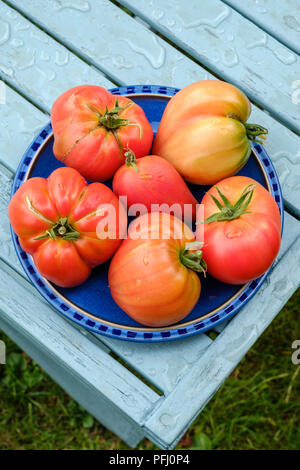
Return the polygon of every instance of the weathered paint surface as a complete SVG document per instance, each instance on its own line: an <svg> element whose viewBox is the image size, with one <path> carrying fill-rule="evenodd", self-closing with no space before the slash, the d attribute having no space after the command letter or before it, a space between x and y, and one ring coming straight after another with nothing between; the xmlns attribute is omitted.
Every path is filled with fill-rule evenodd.
<svg viewBox="0 0 300 470"><path fill-rule="evenodd" d="M297 55L299 14L293 10L296 0L276 1L279 7L270 14L270 0L258 0L250 12L250 0L239 2L235 0L172 1L168 0L120 0L141 16L143 21L131 17L107 0L52 0L48 2L8 0L9 4L24 12L29 20L2 2L0 6L0 77L7 82L5 99L0 102L0 328L4 330L93 415L133 447L145 434L162 448L172 448L190 424L279 311L299 285L299 249L300 223L286 212L282 248L270 276L258 293L237 316L229 322L214 341L204 334L173 343L157 344L137 344L97 337L79 329L53 311L26 279L11 242L7 212L12 179L21 156L33 137L49 119L49 112L55 98L68 87L83 83L94 83L107 87L119 84L153 83L181 87L199 79L214 78L206 70L151 31L149 25L159 30L221 77L243 87L255 102L262 104L274 116L280 118L281 123L254 105L251 119L271 129L266 148L275 164L288 208L299 215L300 185L300 154L299 137L288 128L299 129L299 104L292 100L293 81L299 79L299 59ZM164 395L158 394L126 368L126 363L159 389ZM124 366L110 356L111 350L124 361ZM34 25L31 21L44 26L51 36ZM244 17L228 6L240 9Z"/></svg>

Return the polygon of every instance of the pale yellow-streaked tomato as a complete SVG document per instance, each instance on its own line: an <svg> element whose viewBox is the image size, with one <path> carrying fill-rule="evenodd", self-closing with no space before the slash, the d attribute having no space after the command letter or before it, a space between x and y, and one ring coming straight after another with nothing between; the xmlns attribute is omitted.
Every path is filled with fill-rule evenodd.
<svg viewBox="0 0 300 470"><path fill-rule="evenodd" d="M243 92L231 84L216 80L204 80L192 84L184 88L171 98L163 114L153 146L153 153L167 159L179 172L185 180L196 184L211 185L222 179L238 172L246 164L251 152L250 140L256 140L259 135L266 134L267 130L261 126L246 123L251 111L251 106L249 100Z"/></svg>

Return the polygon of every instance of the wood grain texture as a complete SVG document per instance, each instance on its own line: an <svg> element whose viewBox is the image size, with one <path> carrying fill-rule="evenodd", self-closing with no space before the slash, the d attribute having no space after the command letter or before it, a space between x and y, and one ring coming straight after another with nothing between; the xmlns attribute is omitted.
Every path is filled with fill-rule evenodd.
<svg viewBox="0 0 300 470"><path fill-rule="evenodd" d="M10 230L10 225L8 217L8 206L10 198L11 187L13 176L6 168L0 165L0 258L5 262L13 267L20 273L23 275L23 270L20 264L12 242Z"/></svg>
<svg viewBox="0 0 300 470"><path fill-rule="evenodd" d="M115 426L117 412L113 404L121 406L114 395L115 391L105 370L105 366L114 373L116 363L119 375L126 369L102 351L102 370L93 371L90 361L85 362L88 354L93 364L95 357L94 349L90 351L90 343L98 350L98 344L90 342L89 337L73 333L76 329L48 306L43 304L33 288L28 290L27 281L20 282L19 276L13 273L11 280L6 269L3 263L0 268L0 321L0 326L46 369L51 376L59 383L92 414L110 429L131 445L135 445L145 432L133 425L130 429L127 419L123 423L123 416L121 412L120 427ZM204 381L203 374L207 373L209 382L215 369L203 366L203 357L212 356L219 362L220 356L215 354L214 344L221 336L212 343L204 334L180 342L154 345L126 343L103 338L105 344L120 355L124 360L137 369L167 395L172 397L170 402L163 398L156 402L157 411L153 414L159 417L158 430L153 431L153 417L150 418L150 427L146 426L148 436L162 448L173 447L193 419L190 415L191 397L185 397L184 401L189 404L187 412L178 410L178 403L174 397L179 387L179 393L190 388L190 373L200 363L204 368L200 375ZM278 294L275 299L268 291L263 295L264 286L269 286L270 280L266 283L248 305L229 324L224 331L243 314L244 310L248 311L248 323L255 311L267 312L272 298L272 316L278 312L294 289L298 273L296 271L299 261L295 255L289 262L288 268L295 276L294 281L285 283L280 290L281 280L274 282L274 288ZM285 214L285 228L282 246L275 270L280 270L282 276L287 275L281 264L282 257L289 254L289 250L300 233L300 225L290 214ZM6 208L9 195L3 188L9 188L7 175L3 174L0 179L0 213L1 217L0 234L7 234L6 224L8 225ZM11 240L5 236L0 242L0 248L5 260L15 268L17 261L9 257L9 252L15 256ZM96 388L85 384L95 372L98 378L98 371L100 380L101 374L105 383L107 395L103 397L102 390L96 393ZM174 424L172 420L176 415L176 436L168 441L166 434L166 423ZM256 338L261 334L260 328L266 324L258 318L254 318ZM76 370L75 378L72 371L74 366L72 357L80 355L80 371ZM128 396L128 392L122 381L118 381L118 389L121 395ZM240 335L240 326L231 331L232 344ZM243 348L244 354L248 349L247 330L243 334L244 341ZM232 368L241 360L232 353ZM196 415L205 404L198 400L199 411L194 409ZM46 351L43 346L46 336L49 342ZM222 384L216 380L212 383L218 388ZM16 293L7 299L7 291ZM107 397L112 397L112 403L106 402ZM61 370L60 364L62 359L65 363ZM249 330L249 338L253 339L253 335ZM59 355L53 358L54 351ZM53 347L50 355L49 345ZM136 417L129 414L135 422ZM15 284L17 277L18 289ZM80 381L77 376L80 372ZM270 316L266 314L267 321Z"/></svg>
<svg viewBox="0 0 300 470"><path fill-rule="evenodd" d="M121 341L103 337L102 342L107 345L130 365L145 377L167 396L185 376L192 365L196 363L213 341L206 334L201 334L196 336L177 341L166 343L147 344L137 343L125 343Z"/></svg>
<svg viewBox="0 0 300 470"><path fill-rule="evenodd" d="M299 107L292 102L293 84L299 78L300 70L300 59L298 55L279 42L227 5L219 0L190 0L187 7L186 2L179 0L121 0L120 3L130 8L157 30L161 32L214 72L243 89L250 98L296 131L300 132L300 118Z"/></svg>
<svg viewBox="0 0 300 470"><path fill-rule="evenodd" d="M54 101L59 95L68 89L79 84L95 84L109 88L115 85L103 76L100 72L81 60L67 49L31 23L16 11L0 2L0 75L23 94L29 97L32 102L49 112Z"/></svg>
<svg viewBox="0 0 300 470"><path fill-rule="evenodd" d="M10 0L10 3L21 9L43 27L49 30L92 63L103 70L121 84L150 83L182 87L198 80L214 78L211 74L157 36L147 28L129 16L116 6L105 0L98 2L96 9L94 1L79 1L70 8L70 2L59 2L55 0L41 3L36 0L29 0L25 3L20 0ZM270 129L266 149L273 160L283 188L283 193L291 211L300 217L300 138L259 108L254 105L250 121L259 123ZM34 81L31 74L18 73L18 86L26 88L28 95L35 97ZM50 98L46 86L39 88L40 100L48 108L55 98L53 92ZM150 2L130 0L130 5L136 9L142 5L147 18ZM52 48L58 45L51 40L47 46L43 46L48 55L53 55ZM80 84L83 67L88 67L87 63L81 62L77 79ZM65 86L63 77L60 74L56 89L61 90ZM43 70L44 65L37 54L36 65ZM209 45L208 41L197 41L197 48L204 43ZM180 32L180 37L184 40L187 29ZM168 23L168 17L165 12L161 19ZM258 84L253 82L253 88L259 89ZM297 106L293 105L296 113L300 114ZM176 33L175 25L169 28ZM2 61L8 60L4 53ZM160 20L155 20L156 24L161 25ZM241 78L239 87L245 82ZM172 9L174 16L177 9ZM11 83L15 85L14 76ZM85 34L80 34L83 29ZM277 102L277 98L271 101Z"/></svg>
<svg viewBox="0 0 300 470"><path fill-rule="evenodd" d="M45 114L38 109L17 93L8 86L6 86L6 103L0 104L0 127L1 131L0 146L0 162L12 171L15 171L25 150L35 136L49 120L49 115Z"/></svg>
<svg viewBox="0 0 300 470"><path fill-rule="evenodd" d="M281 257L267 280L255 296L227 326L202 356L198 362L193 365L185 377L150 417L146 424L146 435L163 448L173 448L184 431L190 426L192 422L213 396L228 376L267 327L299 285L300 273L300 224L294 221L295 230L298 235L297 241L288 250L286 245L290 235L290 227L286 226L285 233L285 243L282 248L286 255Z"/></svg>
<svg viewBox="0 0 300 470"><path fill-rule="evenodd" d="M68 392L77 396L76 383L81 384L93 394L103 401L103 405L98 407L96 399L92 405L87 400L88 394L79 397L84 406L88 410L101 421L101 412L105 412L105 403L119 411L120 416L130 417L130 420L141 426L144 422L148 414L158 402L160 398L157 394L95 344L90 341L49 307L42 302L19 282L16 274L2 263L0 269L0 324L6 332L5 325L9 325L11 337L21 334L28 348L32 345L36 353L33 357L39 362L40 356L44 359L42 365L50 375L54 376L62 386L65 386ZM75 389L67 388L63 382L64 374L74 378ZM114 428L117 433L117 422Z"/></svg>
<svg viewBox="0 0 300 470"><path fill-rule="evenodd" d="M260 27L291 49L300 55L300 7L299 0L242 0L221 0L226 4L230 6L248 18Z"/></svg>
<svg viewBox="0 0 300 470"><path fill-rule="evenodd" d="M25 279L10 239L7 209L13 172L27 145L49 117L7 86L7 104L0 104L0 128L5 130L1 134L0 147L0 191L0 326L85 408L105 425L131 445L135 446L145 433L162 448L172 448L185 430L281 308L298 285L299 273L299 223L286 213L282 248L273 272L259 292L213 342L204 334L178 342L154 345L126 343L104 338L99 341L86 332L82 333L45 303ZM11 4L23 9L26 13L90 62L83 61L4 3L0 3L0 76L42 109L49 112L53 101L60 92L79 83L97 83L107 87L112 86L101 70L120 83L156 83L181 87L199 79L213 78L208 72L157 36L144 25L131 18L107 0L48 0L50 2L10 0ZM251 118L270 128L270 134L266 148L275 164L289 207L300 215L299 204L300 149L298 136L255 106ZM187 35L185 30L192 30L195 38L203 29L203 42L208 45L210 61L214 50L220 54L219 65L231 58L224 51L205 38L215 33L223 42L232 23L232 13L222 19L221 2L217 2L220 10L214 10L216 16L207 16L209 24L201 24L202 18L195 14L186 21L197 22L200 18L200 24L183 28L179 35L196 51L192 37ZM131 0L127 3L157 8L155 23L177 35L177 23L171 24L174 18L161 13L168 2ZM295 61L284 65L281 59L287 60L286 49L275 49L269 35L266 44L254 46L250 51L263 47L272 66L278 61L280 70L294 70ZM103 343L165 393L165 397L160 397L124 367L112 358ZM262 93L259 76L252 81L240 73L240 63L226 66L232 77L239 76L256 93ZM279 81L279 77L272 89L263 93L264 99L271 99ZM278 101L273 105L278 107L284 102L287 91L284 87ZM189 8L182 2L189 16L195 0L191 0ZM239 47L234 42L227 37L227 47ZM285 86L294 76L286 74ZM179 14L175 7L167 13ZM147 13L144 20L150 21Z"/></svg>
<svg viewBox="0 0 300 470"><path fill-rule="evenodd" d="M209 337L204 334L187 340L170 343L152 345L131 343L98 336L96 343L105 344L109 350L113 350L117 354L126 362L152 383L165 394L168 394L177 384L188 370L191 365L197 361L212 341ZM10 191L13 175L0 165L0 258L15 270L22 276L27 279L22 267L19 262L12 243L7 209L10 198ZM46 304L45 300L41 298L37 291L32 287L31 291L41 300ZM91 340L94 336L88 333L87 341ZM26 289L31 285L25 280Z"/></svg>
<svg viewBox="0 0 300 470"><path fill-rule="evenodd" d="M101 342L105 344L139 372L167 395L172 391L194 363L199 359L212 342L206 335L200 335L189 339L172 343L149 345L122 342L102 337ZM23 270L18 261L12 243L9 231L9 223L7 213L7 207L10 196L10 189L12 178L12 174L5 169L0 167L0 185L1 189L0 194L0 258L7 263L24 276ZM298 225L290 215L285 214L286 226L281 255L286 251L297 235L297 231ZM37 292L32 287L32 291L40 298Z"/></svg>
<svg viewBox="0 0 300 470"><path fill-rule="evenodd" d="M128 343L122 343L116 340L104 339L105 344L116 352L127 362L152 382L167 395L182 382L192 366L196 364L201 358L210 341L204 334L198 337L190 338L183 342L160 345L136 345ZM1 217L0 230L0 246L1 258L7 263L24 275L23 271L17 259L11 240L9 232L9 224L7 216L7 206L9 201L12 173L2 167L0 174L0 213ZM298 225L292 217L286 214L286 231L289 235L288 239L284 237L284 251L286 251L296 233ZM52 370L52 361L48 361L48 372L77 399L78 394L76 386L66 384L62 381L64 373L60 379L56 369ZM3 148L9 144L12 152L17 150L19 143L18 139L11 138L10 140L2 140ZM88 403L84 403L84 394L79 401L90 411L94 413L96 417L103 413L101 407L90 410ZM73 327L53 311L52 322L64 323L68 329ZM10 330L10 336L19 340L16 335L23 336L23 326L19 324L17 331ZM101 420L108 427L114 430L113 421L110 426L108 416L114 416L116 411L111 415L107 412L104 416L107 416L108 422ZM31 351L32 340L24 343L20 340L19 344L26 345L25 350ZM115 432L133 445L134 439L125 437L117 429ZM23 102L28 103L22 98L12 91L13 96ZM35 108L30 103L26 105L30 108L29 117ZM33 287L31 290L41 303L38 293ZM46 324L40 327L45 332L50 326ZM90 334L81 341L90 342ZM37 110L37 115L45 116ZM36 336L41 336L36 328ZM34 357L39 361L39 357L35 353ZM133 425L132 432L137 432ZM27 292L28 284L25 280ZM12 104L12 99L7 102ZM82 370L83 377L85 377L84 371ZM54 330L61 327L57 326ZM98 341L95 346L98 347Z"/></svg>

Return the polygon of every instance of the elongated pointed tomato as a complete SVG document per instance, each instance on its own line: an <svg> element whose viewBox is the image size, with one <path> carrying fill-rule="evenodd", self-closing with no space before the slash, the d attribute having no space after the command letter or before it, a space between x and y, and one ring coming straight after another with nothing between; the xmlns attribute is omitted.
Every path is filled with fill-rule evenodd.
<svg viewBox="0 0 300 470"><path fill-rule="evenodd" d="M32 256L38 270L45 278L62 287L72 287L80 284L86 280L90 274L92 268L105 262L111 257L120 244L127 227L127 216L123 206L119 204L118 199L108 187L100 183L87 184L85 180L75 169L63 167L54 171L48 178L34 177L24 182L11 199L9 206L9 216L12 227L18 236L21 247Z"/></svg>
<svg viewBox="0 0 300 470"><path fill-rule="evenodd" d="M266 134L268 130L261 126L246 123L251 111L251 106L249 100L243 92L231 84L217 80L204 80L192 84L184 88L171 98L163 114L153 146L153 153L167 159L179 172L185 180L196 184L211 185L222 179L238 172L246 164L251 152L250 140L256 140L258 135Z"/></svg>
<svg viewBox="0 0 300 470"><path fill-rule="evenodd" d="M207 264L208 272L214 277L225 283L236 284L244 284L260 276L271 267L279 250L281 241L281 220L278 206L269 192L258 182L248 177L236 176L222 180L207 192L200 203L204 205L204 218L196 217L198 222L196 236L200 242L201 226L204 220L204 244L202 248L204 258Z"/></svg>
<svg viewBox="0 0 300 470"><path fill-rule="evenodd" d="M128 151L126 155L126 161L124 165L118 169L113 178L113 192L119 196L126 196L128 208L144 206L146 211L151 212L151 210L159 212L165 212L172 213L177 217L188 222L195 218L197 201L190 191L182 177L172 165L166 160L158 156L152 155L146 156L137 160L132 152Z"/></svg>
<svg viewBox="0 0 300 470"><path fill-rule="evenodd" d="M164 326L178 322L190 313L199 298L201 290L201 285L199 277L195 271L205 271L205 265L202 260L202 254L200 250L190 251L191 244L195 241L194 233L181 220L167 213L147 213L137 218L130 224L127 237L123 242L111 261L108 277L112 296L116 303L131 317L138 322L148 326Z"/></svg>
<svg viewBox="0 0 300 470"><path fill-rule="evenodd" d="M148 154L152 143L153 133L151 126L145 115L143 109L131 100L123 96L114 95L101 86L83 85L69 89L58 98L53 105L51 113L51 119L54 135L54 145L53 150L55 157L66 165L77 169L88 181L104 181L111 178L115 172L124 162L124 151L129 146L135 153L138 158Z"/></svg>

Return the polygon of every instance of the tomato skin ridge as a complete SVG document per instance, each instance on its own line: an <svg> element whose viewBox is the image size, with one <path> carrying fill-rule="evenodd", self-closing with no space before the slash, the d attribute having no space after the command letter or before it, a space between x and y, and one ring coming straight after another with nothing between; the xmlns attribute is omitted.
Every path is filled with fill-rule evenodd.
<svg viewBox="0 0 300 470"><path fill-rule="evenodd" d="M31 254L39 272L47 279L62 287L74 287L85 281L90 274L91 268L100 265L109 259L119 246L125 233L119 234L120 227L117 225L117 238L109 238L101 239L97 238L96 228L98 223L104 215L100 215L94 210L90 213L82 215L81 222L88 218L88 225L77 225L75 230L76 221L70 220L86 194L85 203L80 210L86 212L89 206L98 204L98 198L105 204L110 204L115 208L118 225L119 223L119 200L108 187L100 183L88 185L82 176L74 169L67 167L61 167L53 171L48 178L31 178L24 182L14 194L9 205L9 217L13 229L18 236L20 244L23 250ZM85 237L85 230L94 226L94 232L89 231L90 236L93 232L95 237ZM127 218L124 209L121 209L123 221ZM49 212L53 214L53 223L48 217ZM33 204L28 205L29 198L34 198ZM47 217L43 216L46 209ZM43 218L37 217L38 212Z"/></svg>
<svg viewBox="0 0 300 470"><path fill-rule="evenodd" d="M189 243L196 240L191 231L180 219L168 214L157 213L157 218L151 220L151 214L147 213L135 219L128 231L128 238L123 241L119 249L115 254L111 262L108 275L109 285L113 299L126 313L138 322L148 326L167 326L181 320L193 309L199 298L201 290L201 283L198 274L182 264L179 253L184 250ZM152 231L158 228L158 233L163 234L164 230L171 229L169 239L150 239L139 239L131 238L135 227L143 227L143 234L148 232L150 236ZM181 239L173 238L181 226Z"/></svg>
<svg viewBox="0 0 300 470"><path fill-rule="evenodd" d="M250 141L258 141L258 137L269 132L264 127L246 122L251 112L251 104L245 94L235 86L219 80L203 80L187 86L174 95L168 103L163 114L153 146L153 152L171 162L187 182L203 185L211 185L238 172L246 163L250 155ZM243 136L239 147L234 150L236 140L242 131Z"/></svg>
<svg viewBox="0 0 300 470"><path fill-rule="evenodd" d="M127 97L121 95L115 96L103 87L91 85L82 85L70 89L58 97L54 103L51 112L51 120L54 136L54 145L53 149L55 157L67 165L76 169L89 181L105 181L111 178L116 170L124 163L124 148L128 145L134 150L138 159L148 153L152 144L153 134L152 128L142 108Z"/></svg>

